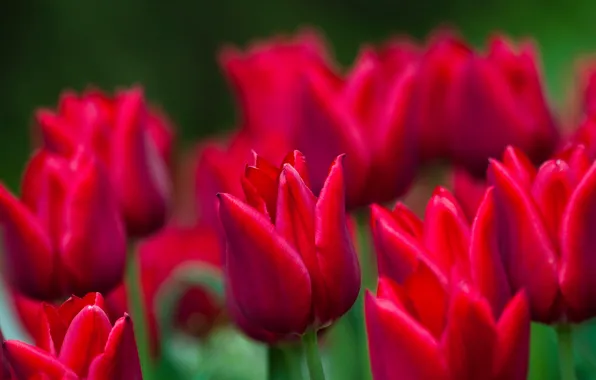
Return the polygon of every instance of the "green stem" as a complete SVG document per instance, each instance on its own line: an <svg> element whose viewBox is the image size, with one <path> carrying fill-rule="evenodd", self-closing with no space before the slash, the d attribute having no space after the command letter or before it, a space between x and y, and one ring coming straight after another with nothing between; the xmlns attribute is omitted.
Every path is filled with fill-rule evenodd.
<svg viewBox="0 0 596 380"><path fill-rule="evenodd" d="M303 335L302 340L307 363L310 376L310 380L325 380L325 376L322 364L318 347L317 339L317 335L316 331L309 331Z"/></svg>
<svg viewBox="0 0 596 380"><path fill-rule="evenodd" d="M558 337L558 347L561 378L563 380L576 380L574 356L573 351L573 338L571 325L567 324L558 325L556 329Z"/></svg>
<svg viewBox="0 0 596 380"><path fill-rule="evenodd" d="M134 244L131 244L129 251L127 272L126 279L127 295L129 306L129 311L132 319L135 338L138 351L141 368L144 380L152 380L152 370L149 335L146 318L144 299L140 275L140 263L137 254L134 249Z"/></svg>
<svg viewBox="0 0 596 380"><path fill-rule="evenodd" d="M291 347L268 346L267 350L268 360L268 380L302 380L302 375L300 363L301 352Z"/></svg>

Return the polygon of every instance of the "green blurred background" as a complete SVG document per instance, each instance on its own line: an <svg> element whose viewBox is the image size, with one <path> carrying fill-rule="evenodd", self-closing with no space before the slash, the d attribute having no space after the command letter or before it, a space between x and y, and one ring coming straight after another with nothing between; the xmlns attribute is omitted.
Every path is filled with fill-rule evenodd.
<svg viewBox="0 0 596 380"><path fill-rule="evenodd" d="M0 8L0 159L0 180L14 190L18 188L20 173L30 152L29 135L33 111L40 106L54 106L61 91L67 88L82 90L90 83L110 92L117 86L142 84L150 101L162 105L177 126L181 145L188 146L201 137L234 126L236 116L233 99L217 66L216 55L221 46L228 43L243 46L255 38L265 38L278 33L291 33L301 26L314 26L325 34L338 61L348 67L363 42L379 43L396 34L408 34L422 41L432 29L442 25L454 26L474 45L481 46L492 31L502 31L515 38L529 36L537 41L540 48L549 97L560 108L567 96L572 77L572 67L577 58L596 51L596 2L592 0L559 1L555 0L486 0L481 3L474 0L443 1L439 0L286 0L281 2L272 0L164 1L53 0L4 2ZM0 291L0 323L7 337L20 337Z"/></svg>
<svg viewBox="0 0 596 380"><path fill-rule="evenodd" d="M578 54L596 50L596 29L594 25L596 1L582 0L565 2L553 0L538 1L490 0L480 3L473 0L442 1L362 0L296 0L274 1L270 0L168 1L92 1L54 0L38 1L4 2L0 10L0 30L2 34L2 52L0 62L0 87L2 94L0 105L0 178L13 189L17 188L21 169L29 153L28 137L33 109L40 106L54 106L60 92L66 88L82 89L89 83L110 91L116 86L142 83L151 102L162 104L179 128L183 144L220 129L232 127L236 118L232 99L216 63L216 53L223 44L230 43L243 46L254 38L263 38L280 32L289 33L304 25L313 25L325 33L339 61L349 66L362 42L380 42L395 34L409 34L421 40L431 29L444 24L455 26L474 44L481 44L492 30L501 30L515 37L530 35L540 43L551 100L559 101L563 98L572 63Z"/></svg>

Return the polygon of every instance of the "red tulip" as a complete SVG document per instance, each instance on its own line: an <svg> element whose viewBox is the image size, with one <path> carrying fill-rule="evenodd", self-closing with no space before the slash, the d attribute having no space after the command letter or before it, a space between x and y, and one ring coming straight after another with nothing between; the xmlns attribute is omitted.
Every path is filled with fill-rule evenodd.
<svg viewBox="0 0 596 380"><path fill-rule="evenodd" d="M368 341L373 379L380 380L518 380L526 379L528 365L530 324L527 302L523 293L519 293L507 304L498 318L494 317L488 302L465 283L458 283L449 296L432 272L423 266L409 276L402 286L384 278L380 278L377 298L368 292L365 302Z"/></svg>
<svg viewBox="0 0 596 380"><path fill-rule="evenodd" d="M4 272L11 286L31 297L46 300L55 300L73 293L81 295L93 290L106 292L118 285L123 276L126 257L126 243L123 223L106 174L102 166L87 152L79 149L69 160L43 150L36 153L28 164L23 180L21 201L17 199L5 188L0 185L0 223L4 248Z"/></svg>
<svg viewBox="0 0 596 380"><path fill-rule="evenodd" d="M172 133L163 117L148 110L140 87L117 93L113 99L98 91L89 91L79 96L68 91L61 96L57 112L44 109L37 111L36 118L43 136L43 146L50 151L68 158L72 156L80 144L84 145L98 157L108 170L129 234L140 236L149 234L160 228L165 223L170 201L170 183L167 167L170 163L173 137Z"/></svg>
<svg viewBox="0 0 596 380"><path fill-rule="evenodd" d="M535 162L540 162L548 157L558 144L559 134L545 97L537 64L536 52L533 45L527 41L520 44L518 54L505 38L498 36L490 41L489 50L485 57L475 55L467 64L461 78L455 122L456 127L451 140L451 156L454 162L463 164L473 173L484 174L488 157L500 157L508 144L514 145L523 150Z"/></svg>
<svg viewBox="0 0 596 380"><path fill-rule="evenodd" d="M484 175L489 157L500 157L508 144L516 145L524 151L537 163L551 155L558 142L559 135L543 91L534 48L530 43L524 42L516 53L505 38L498 36L491 40L485 56L473 51L461 41L453 36L439 34L434 40L421 60L414 86L407 122L409 128L421 131L422 158L427 159L446 158L477 176Z"/></svg>
<svg viewBox="0 0 596 380"><path fill-rule="evenodd" d="M461 77L463 68L472 55L472 50L463 42L449 34L440 33L433 37L426 51L420 59L408 109L406 119L407 128L419 131L420 155L423 161L449 157L450 151L449 146L450 135L455 128L456 90Z"/></svg>
<svg viewBox="0 0 596 380"><path fill-rule="evenodd" d="M300 91L296 145L308 157L313 191L317 192L323 187L326 174L325 169L335 156L345 153L347 201L348 208L363 206L373 202L385 202L403 194L411 183L416 171L417 157L415 129L405 127L405 118L414 71L416 52L410 43L400 41L378 50L367 48L363 49L353 69L344 80L333 73L304 67L304 77Z"/></svg>
<svg viewBox="0 0 596 380"><path fill-rule="evenodd" d="M0 350L0 379L3 380L11 380L16 379L15 375L7 359L4 354L3 350ZM0 341L4 343L4 337L1 331L0 332Z"/></svg>
<svg viewBox="0 0 596 380"><path fill-rule="evenodd" d="M591 57L580 61L578 73L578 77L581 107L581 115L590 116L596 115L596 62L595 57Z"/></svg>
<svg viewBox="0 0 596 380"><path fill-rule="evenodd" d="M153 349L157 354L160 334L157 317L158 308L165 305L158 305L159 297L164 297L163 291L167 291L167 287L180 286L184 288L175 303L172 315L174 320L169 322L186 333L200 337L208 333L220 316L222 307L217 297L208 290L192 283L185 283L185 278L175 278L177 272L189 266L197 266L204 270L219 273L221 265L220 241L216 232L213 228L205 226L182 227L172 224L153 236L141 242L138 248L141 272L141 279L144 298L152 339ZM127 309L127 299L125 286L121 286L108 296L106 302L111 315L122 315Z"/></svg>
<svg viewBox="0 0 596 380"><path fill-rule="evenodd" d="M596 163L588 159L584 146L578 145L565 159L561 158L545 161L537 171L531 166L523 166L513 169L495 160L491 162L489 170L489 182L494 188L494 197L497 213L496 234L507 275L513 290L526 289L529 298L533 320L544 322L557 322L561 321L580 322L596 315L596 285L593 274L595 264L592 258L595 241L592 237L593 216L596 211L596 199L593 195L596 190ZM528 161L520 151L509 154L518 157L518 161Z"/></svg>
<svg viewBox="0 0 596 380"><path fill-rule="evenodd" d="M255 166L247 168L243 183L248 204L229 194L220 194L220 217L227 239L227 249L224 262L225 274L233 304L245 319L256 329L282 335L301 334L308 328L316 329L326 326L349 310L357 298L360 287L360 272L357 257L349 235L344 205L343 156L338 157L330 169L328 177L318 198L310 191L305 160L301 153L295 152L288 156L280 170L258 157Z"/></svg>
<svg viewBox="0 0 596 380"><path fill-rule="evenodd" d="M500 315L511 294L500 259L493 229L495 214L494 206L489 192L482 201L475 219L471 227L461 208L453 196L445 189L439 187L428 202L423 222L412 212L399 202L393 212L376 205L372 206L371 219L373 239L377 254L379 276L389 278L403 285L421 263L431 269L444 286L453 286L454 279L462 279L475 287L490 304L495 316Z"/></svg>
<svg viewBox="0 0 596 380"><path fill-rule="evenodd" d="M34 336L35 346L20 341L10 340L4 342L3 351L13 368L17 378L22 379L43 378L61 380L67 379L110 380L127 380L142 379L131 319L126 315L112 325L103 309L103 300L99 293L91 293L83 298L72 297L59 307L47 305L40 307L37 332Z"/></svg>
<svg viewBox="0 0 596 380"><path fill-rule="evenodd" d="M286 141L275 136L263 136L257 139L252 137L246 132L242 131L221 142L217 141L209 141L199 146L195 178L195 187L199 218L201 222L214 226L219 224L216 194L220 192L226 192L238 197L243 197L243 191L239 180L242 176L247 165L253 161L255 152L269 160L276 162L281 160L286 154L288 150Z"/></svg>
<svg viewBox="0 0 596 380"><path fill-rule="evenodd" d="M321 38L315 33L311 31L301 31L294 38L279 37L266 41L260 41L242 52L232 47L225 48L220 55L220 63L235 94L242 119L241 126L256 136L278 134L288 138L292 136L296 127L295 120L297 89L300 83L301 75L307 67L312 67L317 70L328 70L326 47Z"/></svg>

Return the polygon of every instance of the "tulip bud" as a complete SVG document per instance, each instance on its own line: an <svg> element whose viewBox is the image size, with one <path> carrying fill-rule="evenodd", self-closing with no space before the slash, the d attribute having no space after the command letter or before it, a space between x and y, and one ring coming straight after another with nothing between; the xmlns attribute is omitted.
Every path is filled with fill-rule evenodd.
<svg viewBox="0 0 596 380"><path fill-rule="evenodd" d="M533 320L547 323L566 322L580 322L596 316L596 290L592 274L594 267L592 253L595 242L591 232L596 204L593 195L596 190L596 163L587 159L584 146L578 145L563 158L549 160L542 164L537 173L521 176L503 163L493 160L489 169L489 182L494 188L494 198L497 221L494 226L506 273L513 291L524 288L528 294ZM521 161L527 160L521 152L517 151ZM519 178L533 178L529 182Z"/></svg>
<svg viewBox="0 0 596 380"><path fill-rule="evenodd" d="M123 223L107 176L102 166L84 150L79 149L70 160L45 151L38 151L31 160L24 174L22 200L18 200L5 188L0 185L0 222L4 255L4 272L10 284L23 293L34 298L52 300L72 294L84 294L91 290L109 291L123 279L126 255L126 243Z"/></svg>
<svg viewBox="0 0 596 380"><path fill-rule="evenodd" d="M349 310L357 298L360 287L360 272L357 257L349 235L344 205L343 156L338 157L332 166L318 199L307 185L305 160L298 151L288 156L280 170L258 158L255 167L248 167L243 182L247 204L228 194L220 194L220 217L227 239L227 246L224 265L229 294L233 301L233 305L254 328L281 335L302 334L308 327L317 329L328 325Z"/></svg>
<svg viewBox="0 0 596 380"><path fill-rule="evenodd" d="M261 136L275 134L291 139L297 127L295 120L297 90L302 74L306 67L313 67L319 70L328 70L326 46L319 34L305 29L292 38L280 37L255 43L244 52L232 47L225 48L220 54L219 61L236 97L241 116L240 125L253 136Z"/></svg>
<svg viewBox="0 0 596 380"><path fill-rule="evenodd" d="M401 286L386 278L380 278L377 296L368 293L365 302L366 322L373 380L427 380L444 379L493 380L526 379L528 365L530 324L527 302L522 292L509 301L498 318L493 316L488 302L464 283L458 283L450 295L442 288L430 269L422 264Z"/></svg>
<svg viewBox="0 0 596 380"><path fill-rule="evenodd" d="M142 378L131 319L126 315L112 325L103 309L103 299L99 293L90 293L83 298L72 297L59 307L40 305L38 319L39 327L34 336L35 346L19 341L9 340L4 342L3 351L13 368L17 378L56 378L60 379L137 380Z"/></svg>
<svg viewBox="0 0 596 380"><path fill-rule="evenodd" d="M107 169L129 234L139 236L150 234L160 228L165 221L170 203L170 181L167 169L171 159L172 133L164 119L157 114L148 111L141 89L135 88L117 93L113 99L98 91L90 91L78 96L72 93L63 94L56 112L43 109L38 111L36 115L37 122L42 132L44 149L70 159L79 145L85 146L88 151L93 152Z"/></svg>

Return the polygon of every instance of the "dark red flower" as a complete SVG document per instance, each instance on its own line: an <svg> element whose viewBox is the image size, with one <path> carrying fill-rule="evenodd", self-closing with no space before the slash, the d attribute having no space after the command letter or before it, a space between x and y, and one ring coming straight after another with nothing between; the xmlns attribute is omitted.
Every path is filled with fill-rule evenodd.
<svg viewBox="0 0 596 380"><path fill-rule="evenodd" d="M220 55L220 63L237 99L241 118L240 126L256 136L275 134L290 139L296 128L295 119L297 91L301 79L301 75L308 66L318 70L328 70L326 46L318 34L310 30L303 30L292 38L281 36L265 41L260 41L252 45L244 53L232 47L225 48Z"/></svg>
<svg viewBox="0 0 596 380"><path fill-rule="evenodd" d="M40 306L39 310L37 330L33 335L35 346L20 341L8 340L3 343L3 351L13 368L17 378L22 379L44 378L60 380L68 379L107 380L127 380L142 379L131 319L126 315L118 320L112 325L103 309L103 300L99 293L91 293L83 298L72 297L59 307L47 305Z"/></svg>
<svg viewBox="0 0 596 380"><path fill-rule="evenodd" d="M227 247L224 264L229 296L240 315L256 329L282 335L301 334L309 327L316 328L325 327L349 310L357 298L360 287L360 272L357 257L349 235L344 203L344 184L342 156L338 157L332 166L324 186L318 198L310 190L304 157L298 152L289 155L280 169L257 157L256 165L247 169L243 182L247 204L229 194L219 194L221 221L227 237Z"/></svg>
<svg viewBox="0 0 596 380"><path fill-rule="evenodd" d="M403 286L385 278L380 278L377 296L368 293L365 301L368 341L373 379L382 380L526 380L528 366L530 322L527 302L524 294L520 293L507 303L498 317L494 317L488 302L466 283L457 283L448 295L438 279L423 265L405 279Z"/></svg>
<svg viewBox="0 0 596 380"><path fill-rule="evenodd" d="M544 322L558 322L563 321L580 322L596 315L596 285L593 274L595 263L593 259L594 236L592 230L596 214L596 163L587 156L585 148L579 144L564 157L552 159L543 163L538 170L527 164L513 166L493 160L489 169L489 182L494 188L493 193L497 216L495 230L504 265L512 290L525 289L528 294L533 320ZM510 150L509 155L519 162L529 162L522 152Z"/></svg>
<svg viewBox="0 0 596 380"><path fill-rule="evenodd" d="M445 188L438 188L428 203L423 221L402 204L398 203L393 212L376 205L372 205L371 220L373 239L377 254L379 276L389 278L402 285L421 263L431 269L444 286L454 286L454 279L458 281L463 280L475 288L489 303L496 318L512 295L503 268L494 233L495 211L490 192L485 196L471 226L454 197Z"/></svg>
<svg viewBox="0 0 596 380"><path fill-rule="evenodd" d="M73 294L83 295L92 290L107 292L119 284L124 273L126 254L126 242L123 222L106 173L103 167L86 151L79 149L69 160L43 150L36 153L27 166L23 179L21 200L17 199L5 188L0 185L0 222L4 252L4 272L11 286L31 297L46 300L53 300Z"/></svg>
<svg viewBox="0 0 596 380"><path fill-rule="evenodd" d="M141 242L138 249L145 306L152 338L153 352L158 353L160 333L157 314L160 307L166 307L157 303L169 297L178 297L173 304L172 321L168 321L172 326L192 335L200 337L208 333L221 314L223 300L219 300L210 290L197 284L190 283L188 276L183 276L182 271L195 268L220 275L221 265L220 241L214 228L206 226L193 226L187 227L171 224L155 235ZM126 289L123 285L107 296L106 302L110 315L121 315L128 309Z"/></svg>
<svg viewBox="0 0 596 380"><path fill-rule="evenodd" d="M322 187L326 176L326 168L336 155L345 153L347 204L349 208L364 206L372 202L382 202L391 200L405 192L416 174L417 156L415 129L405 127L405 120L417 54L416 50L409 42L397 41L377 50L367 47L363 49L352 70L344 79L332 72L304 68L298 101L296 146L308 157L313 190L316 194Z"/></svg>
<svg viewBox="0 0 596 380"><path fill-rule="evenodd" d="M484 55L475 52L453 35L440 34L435 37L421 61L414 86L408 118L408 127L421 131L422 158L447 158L453 163L462 166L476 176L484 175L489 157L500 157L508 144L517 146L529 155L534 162L539 162L547 158L558 145L559 135L543 91L535 50L530 42L522 42L517 53L504 37L496 36L489 43L488 52Z"/></svg>
<svg viewBox="0 0 596 380"><path fill-rule="evenodd" d="M62 95L56 112L44 109L37 111L36 119L42 133L44 149L70 159L79 145L83 145L97 156L108 170L128 232L133 235L142 236L154 232L164 224L169 209L171 185L167 168L171 159L173 134L165 119L158 113L148 111L141 88L134 88L119 92L112 98L94 90L86 92L79 96L71 92L67 92Z"/></svg>

